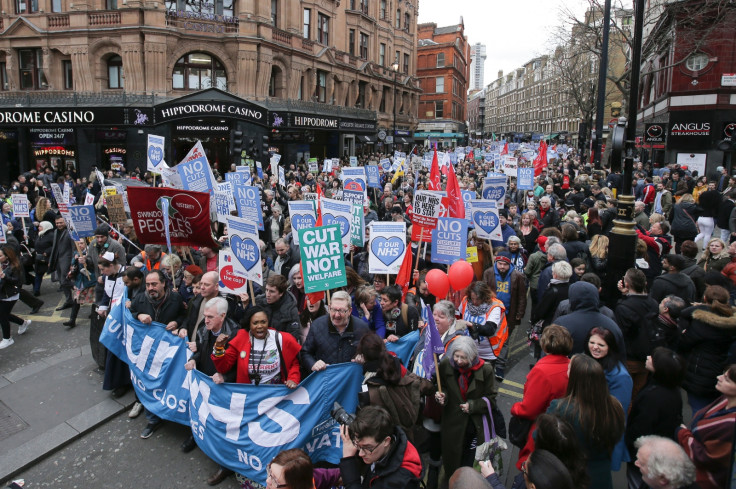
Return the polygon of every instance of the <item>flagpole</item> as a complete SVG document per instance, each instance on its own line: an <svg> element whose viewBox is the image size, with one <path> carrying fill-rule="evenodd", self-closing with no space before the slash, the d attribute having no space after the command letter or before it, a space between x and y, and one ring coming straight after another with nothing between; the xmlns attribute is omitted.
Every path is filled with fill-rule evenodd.
<svg viewBox="0 0 736 489"><path fill-rule="evenodd" d="M438 392L442 394L442 390L440 377L441 377L439 373L439 362L437 354L438 353L432 352L435 364L436 380L437 380L438 388Z"/></svg>
<svg viewBox="0 0 736 489"><path fill-rule="evenodd" d="M248 282L250 294L250 298L251 306L255 306L256 305L254 291L253 284L252 280L248 279Z"/></svg>

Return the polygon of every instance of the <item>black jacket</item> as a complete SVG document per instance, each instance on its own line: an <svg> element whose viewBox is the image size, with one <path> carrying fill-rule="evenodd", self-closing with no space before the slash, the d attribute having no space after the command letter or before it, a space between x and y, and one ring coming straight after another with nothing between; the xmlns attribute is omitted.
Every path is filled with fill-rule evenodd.
<svg viewBox="0 0 736 489"><path fill-rule="evenodd" d="M666 273L655 278L652 284L649 295L652 298L658 303L663 299L669 295L676 295L691 303L696 299L696 290L695 285L690 277L681 272L679 273Z"/></svg>
<svg viewBox="0 0 736 489"><path fill-rule="evenodd" d="M180 324L180 328L183 327L187 329L187 335L191 342L193 339L192 335L197 324L197 319L199 314L199 310L203 299L202 295L196 295L190 302L187 311L187 315L184 323ZM237 324L244 313L241 305L233 299L233 296L226 296L221 294L219 296L228 300L228 309L227 318L233 319ZM205 326L202 319L200 328Z"/></svg>
<svg viewBox="0 0 736 489"><path fill-rule="evenodd" d="M291 334L299 343L301 339L301 328L297 304L292 294L287 291L283 295L276 303L272 304L267 303L265 294L258 295L256 298L256 305L264 307L270 314L269 327L281 332L285 332Z"/></svg>
<svg viewBox="0 0 736 489"><path fill-rule="evenodd" d="M186 318L186 308L183 300L177 292L169 291L167 299L162 303L160 308L156 309L149 299L147 292L139 293L131 302L130 312L137 320L139 314L145 314L150 315L154 322L161 323L165 325L172 321L177 321L177 329L182 327Z"/></svg>
<svg viewBox="0 0 736 489"><path fill-rule="evenodd" d="M715 190L709 190L702 193L699 198L699 204L703 211L702 216L715 218L718 214L718 210L722 200L722 195Z"/></svg>
<svg viewBox="0 0 736 489"><path fill-rule="evenodd" d="M659 309L658 302L645 295L627 295L620 299L615 309L615 315L616 321L623 334L626 347L627 359L636 361L645 362L647 356L651 354L651 347L650 338L652 334L653 322L657 320Z"/></svg>
<svg viewBox="0 0 736 489"><path fill-rule="evenodd" d="M630 413L628 417L625 435L626 444L630 454L636 454L634 443L639 437L647 435L656 435L669 438L674 440L675 430L682 422L682 399L679 388L671 388L660 385L650 378L649 382L637 395L632 404Z"/></svg>
<svg viewBox="0 0 736 489"><path fill-rule="evenodd" d="M726 365L727 357L730 346L736 339L736 314L726 317L711 311L708 306L701 305L685 309L680 316L679 326L682 331L677 349L687 360L687 366L683 388L688 392L701 397L710 397L714 399L720 394L715 388L718 375L722 374Z"/></svg>
<svg viewBox="0 0 736 489"><path fill-rule="evenodd" d="M191 359L196 361L196 369L205 374L210 376L214 375L217 371L211 358L211 354L213 350L216 338L211 332L204 327L198 329L195 342L197 351L193 353ZM234 321L226 317L223 323L220 333L228 335L230 339L234 338L240 329L240 326ZM236 382L237 369L233 368L227 373L223 375L226 382Z"/></svg>
<svg viewBox="0 0 736 489"><path fill-rule="evenodd" d="M671 225L671 234L677 238L683 239L693 239L698 233L696 222L702 211L696 204L689 202L683 203L678 203L674 205L673 217Z"/></svg>
<svg viewBox="0 0 736 489"><path fill-rule="evenodd" d="M319 359L328 364L344 363L350 362L356 354L357 346L362 337L371 330L365 321L350 315L349 324L341 336L330 320L329 313L316 319L312 324L302 349L302 364L309 371Z"/></svg>

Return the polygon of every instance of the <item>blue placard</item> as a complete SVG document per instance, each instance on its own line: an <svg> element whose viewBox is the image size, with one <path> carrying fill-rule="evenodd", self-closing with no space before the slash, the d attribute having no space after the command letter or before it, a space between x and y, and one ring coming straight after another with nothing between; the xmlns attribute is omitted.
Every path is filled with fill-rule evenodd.
<svg viewBox="0 0 736 489"><path fill-rule="evenodd" d="M368 187L376 188L380 188L380 181L379 170L377 165L368 165L365 167L367 183Z"/></svg>
<svg viewBox="0 0 736 489"><path fill-rule="evenodd" d="M534 186L534 168L518 168L517 173L517 188L521 190L533 190Z"/></svg>
<svg viewBox="0 0 736 489"><path fill-rule="evenodd" d="M185 190L204 192L210 193L210 195L214 195L215 182L211 179L212 173L205 155L190 161L183 162L176 166L177 171L181 179L182 185Z"/></svg>
<svg viewBox="0 0 736 489"><path fill-rule="evenodd" d="M389 172L391 169L391 161L387 158L385 158L380 160L379 164L381 168L384 172Z"/></svg>
<svg viewBox="0 0 736 489"><path fill-rule="evenodd" d="M451 264L459 260L464 260L467 255L468 220L464 219L439 217L437 227L432 232L432 249L431 260L434 263Z"/></svg>
<svg viewBox="0 0 736 489"><path fill-rule="evenodd" d="M260 195L260 191L257 187L240 184L233 181L233 195L235 200L238 216L255 223L258 223L258 229L262 231L264 227Z"/></svg>
<svg viewBox="0 0 736 489"><path fill-rule="evenodd" d="M399 340L395 342L386 342L386 350L395 353L405 367L408 367L411 356L419 340L420 333L417 329L399 338Z"/></svg>
<svg viewBox="0 0 736 489"><path fill-rule="evenodd" d="M468 219L470 229L474 227L471 216L471 208L470 201L477 198L476 192L471 190L461 190L463 200L465 209L465 217L467 221Z"/></svg>
<svg viewBox="0 0 736 489"><path fill-rule="evenodd" d="M94 236L94 232L96 228L96 217L94 207L94 205L80 205L69 207L70 218L76 231L78 238Z"/></svg>
<svg viewBox="0 0 736 489"><path fill-rule="evenodd" d="M506 185L507 177L503 174L489 174L489 176L484 179L482 198L486 200L494 200L502 207L504 202L506 191Z"/></svg>

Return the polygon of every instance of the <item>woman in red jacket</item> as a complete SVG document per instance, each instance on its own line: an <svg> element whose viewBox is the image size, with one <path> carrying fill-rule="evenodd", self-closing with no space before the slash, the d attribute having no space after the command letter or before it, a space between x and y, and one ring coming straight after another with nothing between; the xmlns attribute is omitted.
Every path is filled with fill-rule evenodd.
<svg viewBox="0 0 736 489"><path fill-rule="evenodd" d="M236 366L237 370L236 382L250 384L284 384L290 388L295 388L301 379L298 355L301 347L292 335L279 332L268 327L269 318L264 308L257 306L248 309L241 323L242 328L225 348L219 338L212 354L212 360L218 372L224 374Z"/></svg>
<svg viewBox="0 0 736 489"><path fill-rule="evenodd" d="M568 330L561 326L553 324L545 328L540 339L540 346L546 355L538 360L527 376L522 401L515 403L511 409L511 414L523 419L534 420L541 414L545 413L553 400L564 397L567 389L568 379L568 367L570 360L568 356L572 352L573 340ZM522 465L535 447L532 435L536 424L532 424L524 447L520 450L517 468L521 470Z"/></svg>

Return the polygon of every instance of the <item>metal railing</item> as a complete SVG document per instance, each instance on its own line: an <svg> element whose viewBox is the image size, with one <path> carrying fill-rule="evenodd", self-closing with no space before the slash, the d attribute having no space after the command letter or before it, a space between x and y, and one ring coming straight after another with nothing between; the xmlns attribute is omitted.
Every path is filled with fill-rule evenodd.
<svg viewBox="0 0 736 489"><path fill-rule="evenodd" d="M151 106L165 101L170 98L151 94L132 94L124 92L108 93L74 92L29 91L27 92L0 93L0 106L7 107L53 106Z"/></svg>

